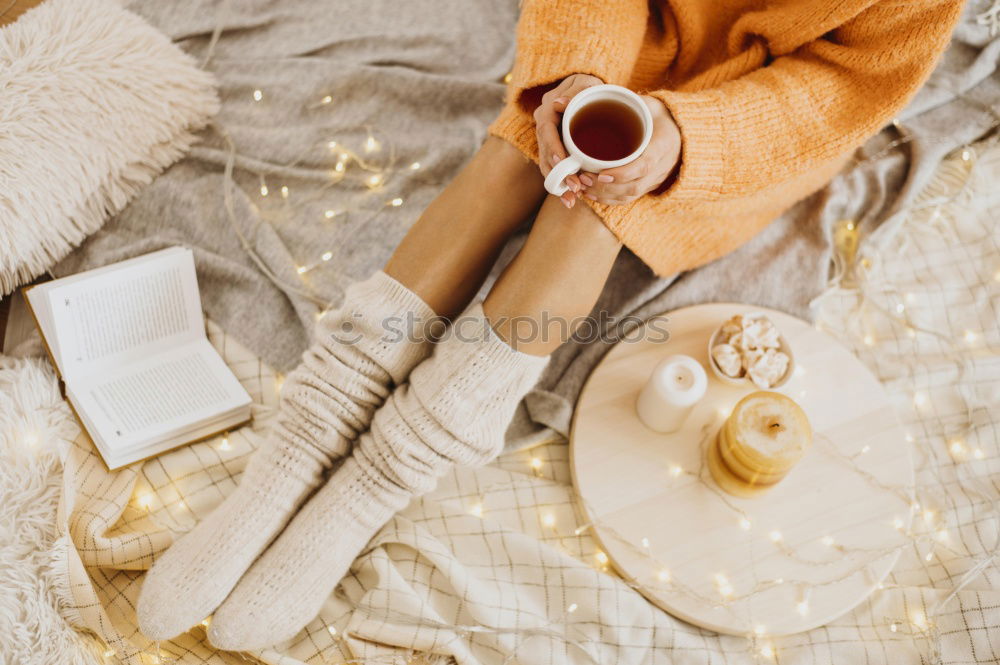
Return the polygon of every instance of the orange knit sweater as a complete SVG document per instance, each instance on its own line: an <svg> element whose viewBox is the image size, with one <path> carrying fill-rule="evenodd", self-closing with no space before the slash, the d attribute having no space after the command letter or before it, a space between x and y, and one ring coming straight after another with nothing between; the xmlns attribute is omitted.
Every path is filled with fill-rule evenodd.
<svg viewBox="0 0 1000 665"><path fill-rule="evenodd" d="M518 49L506 106L489 130L538 161L532 113L543 89L574 73L585 73L660 99L671 112L682 133L681 167L676 179L663 192L651 193L628 205L612 206L590 203L613 233L655 271L663 276L704 264L742 245L793 203L822 187L843 165L852 151L886 124L904 106L929 75L961 12L962 0L524 0L518 30Z"/></svg>

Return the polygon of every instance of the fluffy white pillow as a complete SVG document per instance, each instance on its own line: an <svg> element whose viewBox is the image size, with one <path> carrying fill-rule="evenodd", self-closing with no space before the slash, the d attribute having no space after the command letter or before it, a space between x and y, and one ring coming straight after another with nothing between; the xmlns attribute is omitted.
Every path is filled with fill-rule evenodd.
<svg viewBox="0 0 1000 665"><path fill-rule="evenodd" d="M0 30L0 296L41 274L126 205L137 191L185 153L219 105L213 78L156 29L112 0L47 0Z"/></svg>

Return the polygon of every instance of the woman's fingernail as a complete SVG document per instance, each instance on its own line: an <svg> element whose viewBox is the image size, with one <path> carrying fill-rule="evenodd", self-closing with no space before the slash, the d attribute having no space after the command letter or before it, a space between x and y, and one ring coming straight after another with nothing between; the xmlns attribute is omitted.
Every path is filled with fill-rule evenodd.
<svg viewBox="0 0 1000 665"><path fill-rule="evenodd" d="M554 167L558 164L560 160L557 156L553 154L550 158L550 165Z"/></svg>
<svg viewBox="0 0 1000 665"><path fill-rule="evenodd" d="M593 201L597 201L597 197L590 193L587 193L585 194L586 198L587 198Z"/></svg>
<svg viewBox="0 0 1000 665"><path fill-rule="evenodd" d="M570 98L564 97L560 97L555 100L555 102L564 104L568 102Z"/></svg>
<svg viewBox="0 0 1000 665"><path fill-rule="evenodd" d="M569 200L568 200L564 197L560 197L561 202L562 202L567 209L571 207L571 204Z"/></svg>
<svg viewBox="0 0 1000 665"><path fill-rule="evenodd" d="M614 180L613 176L604 174L598 176L598 180L599 182L610 183L614 181Z"/></svg>
<svg viewBox="0 0 1000 665"><path fill-rule="evenodd" d="M593 186L594 182L593 181L589 176L585 175L580 175L579 177L582 182L587 186Z"/></svg>

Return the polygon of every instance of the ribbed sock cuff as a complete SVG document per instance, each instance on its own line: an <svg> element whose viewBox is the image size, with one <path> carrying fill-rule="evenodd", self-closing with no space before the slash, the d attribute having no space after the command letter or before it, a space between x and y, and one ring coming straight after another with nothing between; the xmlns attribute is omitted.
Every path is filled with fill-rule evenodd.
<svg viewBox="0 0 1000 665"><path fill-rule="evenodd" d="M474 419L496 413L502 414L511 413L518 402L537 382L550 358L531 355L515 350L496 334L483 312L482 305L477 303L469 307L453 324L447 335L438 345L432 358L418 366L411 376L411 385L414 392L427 409L444 422L454 422L463 418Z"/></svg>

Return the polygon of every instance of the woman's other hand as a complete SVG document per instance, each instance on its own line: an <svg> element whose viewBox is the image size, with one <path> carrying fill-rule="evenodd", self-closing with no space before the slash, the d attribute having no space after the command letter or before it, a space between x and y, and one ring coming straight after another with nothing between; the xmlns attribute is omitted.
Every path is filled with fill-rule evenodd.
<svg viewBox="0 0 1000 665"><path fill-rule="evenodd" d="M592 200L606 204L622 204L631 202L643 195L660 187L672 173L677 165L681 154L681 135L672 115L662 102L652 96L642 96L653 117L652 137L646 149L639 158L623 166L604 170L599 174L582 172L577 176L584 186L583 195Z"/></svg>
<svg viewBox="0 0 1000 665"><path fill-rule="evenodd" d="M534 113L539 154L539 167L544 178L558 162L567 157L567 153L561 139L560 128L562 114L573 97L584 89L604 83L601 79L587 74L574 74L564 79L558 86L544 94L540 104ZM583 192L583 185L578 175L571 175L564 180L570 189L561 198L564 204L570 209Z"/></svg>

